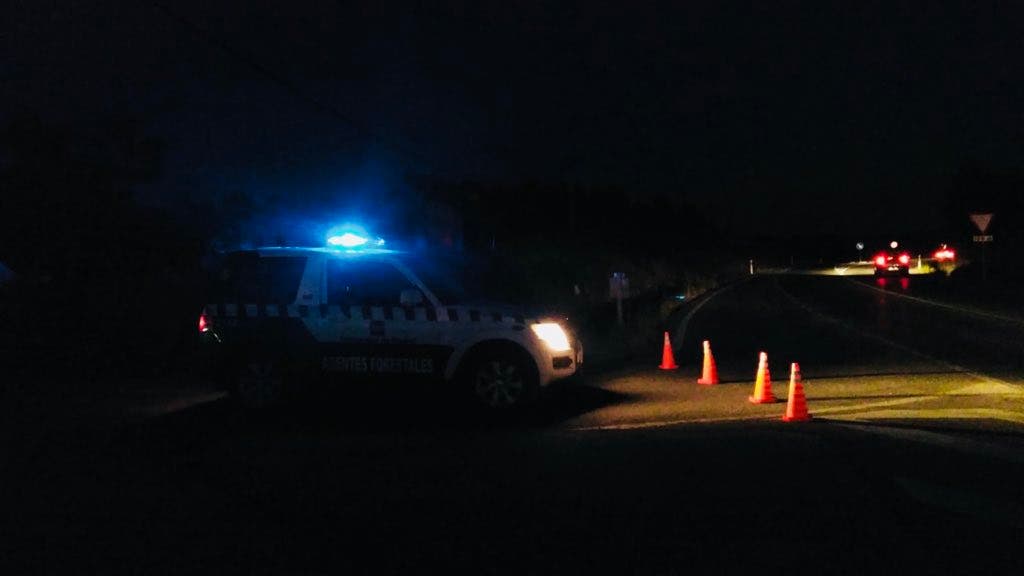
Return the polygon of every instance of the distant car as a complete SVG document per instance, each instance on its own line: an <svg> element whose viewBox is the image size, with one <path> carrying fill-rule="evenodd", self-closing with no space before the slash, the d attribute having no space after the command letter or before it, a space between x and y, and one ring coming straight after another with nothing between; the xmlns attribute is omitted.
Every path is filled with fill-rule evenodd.
<svg viewBox="0 0 1024 576"><path fill-rule="evenodd" d="M951 262L955 260L955 252L945 244L942 244L939 249L934 252L933 257L937 262Z"/></svg>
<svg viewBox="0 0 1024 576"><path fill-rule="evenodd" d="M905 276L909 275L911 258L908 252L900 252L884 251L877 254L873 259L875 268L873 273L877 276L890 275L900 275Z"/></svg>
<svg viewBox="0 0 1024 576"><path fill-rule="evenodd" d="M546 384L574 375L583 361L583 347L563 316L531 313L516 307L462 297L456 277L438 271L435 257L381 249L348 249L340 248L265 248L229 252L198 323L199 334L213 354L214 375L245 405L256 408L271 404L308 382L324 381L367 384L408 381L440 387L458 386L483 407L504 412L529 403Z"/></svg>

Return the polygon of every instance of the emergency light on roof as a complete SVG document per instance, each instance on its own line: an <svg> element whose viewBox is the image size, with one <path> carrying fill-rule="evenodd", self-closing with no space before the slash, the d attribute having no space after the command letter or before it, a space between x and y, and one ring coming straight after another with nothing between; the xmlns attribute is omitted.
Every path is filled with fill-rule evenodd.
<svg viewBox="0 0 1024 576"><path fill-rule="evenodd" d="M328 237L327 242L328 246L350 249L358 249L373 247L381 247L385 245L385 240L381 238L371 239L355 233L348 232L338 235L332 235Z"/></svg>
<svg viewBox="0 0 1024 576"><path fill-rule="evenodd" d="M366 244L369 240L366 238L350 232L343 233L345 234L332 236L327 239L327 243L332 246L339 246L345 248L354 248Z"/></svg>

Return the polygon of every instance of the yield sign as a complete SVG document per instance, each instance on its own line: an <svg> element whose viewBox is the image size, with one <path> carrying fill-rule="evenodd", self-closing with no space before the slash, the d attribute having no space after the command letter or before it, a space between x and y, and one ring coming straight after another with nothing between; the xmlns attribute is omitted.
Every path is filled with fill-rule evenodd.
<svg viewBox="0 0 1024 576"><path fill-rule="evenodd" d="M993 216L993 213L978 213L974 214L970 214L969 217L983 235L985 233Z"/></svg>

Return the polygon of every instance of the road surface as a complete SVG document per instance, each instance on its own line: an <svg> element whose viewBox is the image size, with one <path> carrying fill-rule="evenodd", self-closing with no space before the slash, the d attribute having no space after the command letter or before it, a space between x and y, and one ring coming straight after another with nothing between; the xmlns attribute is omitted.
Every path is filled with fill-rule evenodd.
<svg viewBox="0 0 1024 576"><path fill-rule="evenodd" d="M560 573L673 574L761 569L829 573L878 571L1020 573L1024 538L1024 405L1021 358L1024 327L1012 321L968 314L914 300L913 284L878 286L871 278L756 276L708 299L675 336L680 371L657 371L660 350L653 350L649 366L625 366L551 391L531 416L497 424L457 411L436 396L417 391L339 392L324 402L262 417L239 412L222 399L134 422L101 444L58 463L40 443L6 471L3 559L14 571L187 573L196 571L298 573ZM813 421L782 423L784 404L754 405L748 402L760 350L768 353L775 395L785 398L788 363L800 362ZM697 386L701 340L711 341L723 384Z"/></svg>

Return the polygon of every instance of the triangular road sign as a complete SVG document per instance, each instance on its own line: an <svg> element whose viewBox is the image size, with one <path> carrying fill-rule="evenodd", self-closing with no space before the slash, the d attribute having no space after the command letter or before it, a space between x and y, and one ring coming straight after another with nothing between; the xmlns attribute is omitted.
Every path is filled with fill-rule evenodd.
<svg viewBox="0 0 1024 576"><path fill-rule="evenodd" d="M985 233L990 223L994 213L977 213L975 214L970 214L969 217L983 235Z"/></svg>

